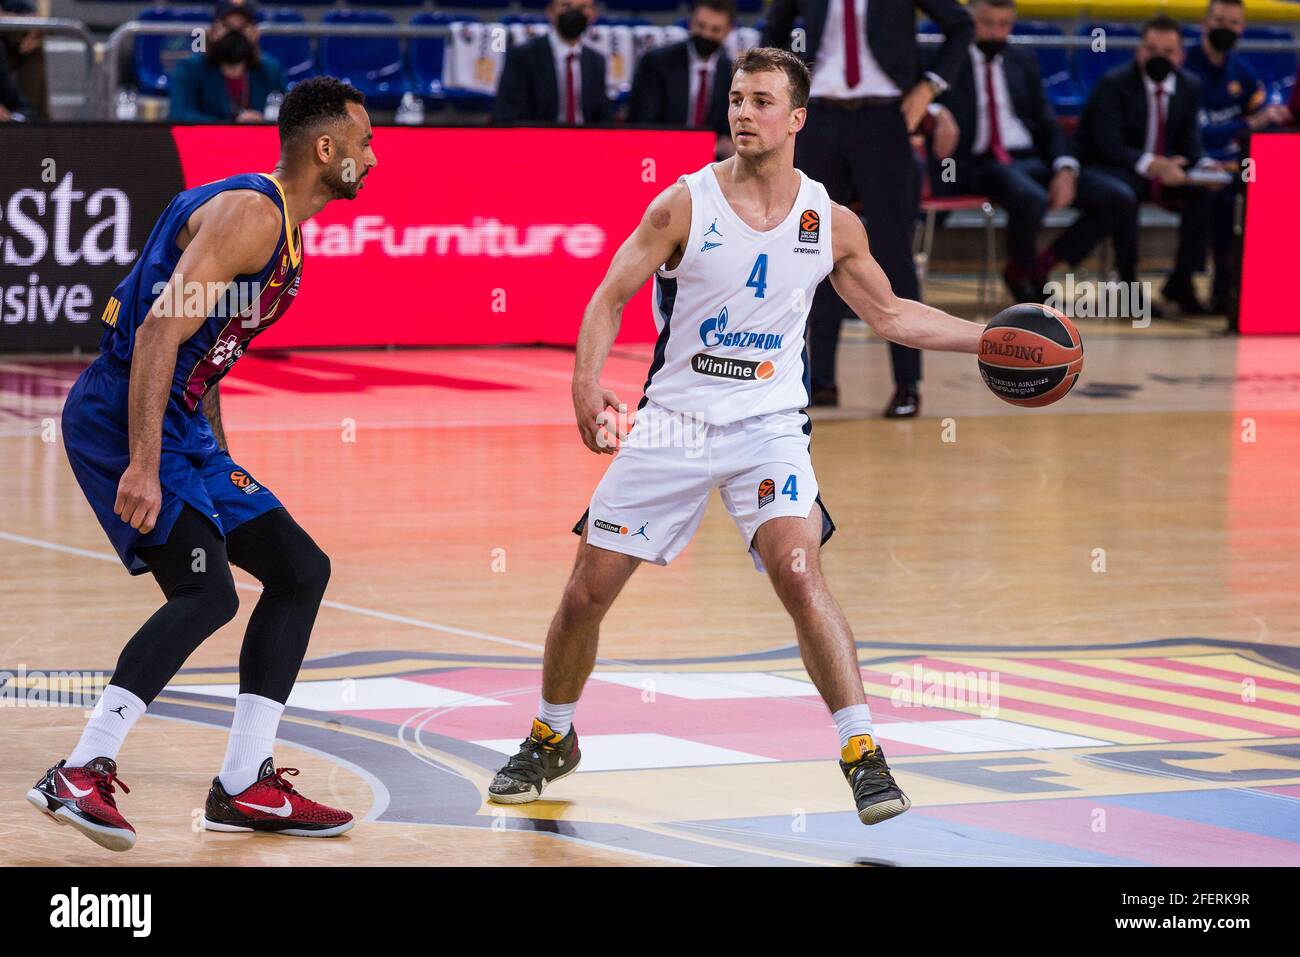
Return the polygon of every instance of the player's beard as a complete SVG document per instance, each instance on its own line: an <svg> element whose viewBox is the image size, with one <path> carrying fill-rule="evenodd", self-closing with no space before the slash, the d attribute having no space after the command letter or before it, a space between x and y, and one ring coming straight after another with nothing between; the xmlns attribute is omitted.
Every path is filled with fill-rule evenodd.
<svg viewBox="0 0 1300 957"><path fill-rule="evenodd" d="M334 199L343 199L352 200L356 198L360 187L360 175L351 181L343 175L343 168L341 163L338 168L328 167L322 175L322 182L329 188Z"/></svg>

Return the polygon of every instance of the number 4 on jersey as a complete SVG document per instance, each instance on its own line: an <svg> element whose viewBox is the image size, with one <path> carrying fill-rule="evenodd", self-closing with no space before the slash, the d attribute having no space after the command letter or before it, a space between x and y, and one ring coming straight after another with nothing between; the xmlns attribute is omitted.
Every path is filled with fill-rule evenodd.
<svg viewBox="0 0 1300 957"><path fill-rule="evenodd" d="M746 287L755 289L755 298L764 298L767 282L766 278L768 254L762 253L757 256L746 284Z"/></svg>

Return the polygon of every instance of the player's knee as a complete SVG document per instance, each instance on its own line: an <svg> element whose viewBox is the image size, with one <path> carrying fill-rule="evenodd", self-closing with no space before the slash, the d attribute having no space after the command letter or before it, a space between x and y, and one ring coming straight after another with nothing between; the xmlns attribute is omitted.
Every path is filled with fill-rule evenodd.
<svg viewBox="0 0 1300 957"><path fill-rule="evenodd" d="M323 597L331 574L331 563L328 555L311 541L295 571L296 585L306 592Z"/></svg>
<svg viewBox="0 0 1300 957"><path fill-rule="evenodd" d="M233 581L228 575L223 578L215 579L204 588L201 601L207 618L214 630L232 621L238 612L240 604L238 594Z"/></svg>
<svg viewBox="0 0 1300 957"><path fill-rule="evenodd" d="M772 577L778 595L787 609L792 613L815 606L823 590L823 581L818 570L811 568L800 568L792 564L787 567L778 566Z"/></svg>
<svg viewBox="0 0 1300 957"><path fill-rule="evenodd" d="M589 581L575 576L566 588L560 604L559 613L562 622L574 624L582 624L601 617L612 603L612 598L606 595Z"/></svg>

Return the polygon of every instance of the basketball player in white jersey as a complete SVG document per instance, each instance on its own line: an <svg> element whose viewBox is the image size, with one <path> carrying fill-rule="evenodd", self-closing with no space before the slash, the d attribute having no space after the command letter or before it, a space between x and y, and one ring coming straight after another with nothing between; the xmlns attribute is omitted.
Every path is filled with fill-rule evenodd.
<svg viewBox="0 0 1300 957"><path fill-rule="evenodd" d="M546 785L575 771L581 758L572 715L595 662L600 621L641 561L667 564L684 548L699 525L710 491L716 486L759 570L766 571L793 621L804 664L840 731L841 768L851 786L861 822L871 825L898 815L910 806L876 744L851 629L822 576L818 551L835 528L821 501L810 459L809 380L803 330L814 291L827 274L843 300L881 336L911 347L976 354L982 326L895 296L869 248L862 222L793 166L795 136L805 123L810 76L798 57L778 49L758 47L737 58L730 88L730 122L736 155L681 179L653 200L639 226L617 252L585 312L577 346L573 393L579 430L589 450L616 455L574 531L586 535L546 640L542 698L530 735L488 786L492 802L518 804L537 799ZM642 401L629 430L607 427L620 399L598 380L627 302L652 275L655 280L655 317L660 330Z"/></svg>

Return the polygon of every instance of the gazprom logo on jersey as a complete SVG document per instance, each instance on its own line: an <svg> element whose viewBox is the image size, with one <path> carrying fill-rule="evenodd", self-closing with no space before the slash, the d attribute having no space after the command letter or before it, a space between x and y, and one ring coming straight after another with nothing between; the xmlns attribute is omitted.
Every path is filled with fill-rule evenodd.
<svg viewBox="0 0 1300 957"><path fill-rule="evenodd" d="M728 314L725 305L715 317L711 317L702 322L699 331L702 342L706 348L754 349L763 351L778 350L782 347L782 335L758 331L745 331L727 332Z"/></svg>

